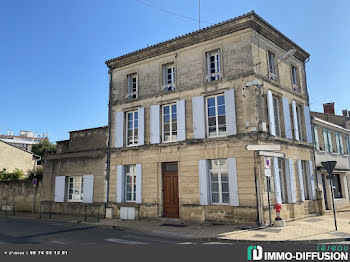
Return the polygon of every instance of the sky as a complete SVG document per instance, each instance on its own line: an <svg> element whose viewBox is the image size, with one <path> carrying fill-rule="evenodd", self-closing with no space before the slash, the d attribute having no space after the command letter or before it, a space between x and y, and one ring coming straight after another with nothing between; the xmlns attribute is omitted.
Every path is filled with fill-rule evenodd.
<svg viewBox="0 0 350 262"><path fill-rule="evenodd" d="M125 1L111 0L44 0L0 0L0 131L3 135L10 128L16 135L21 130L31 130L39 133L48 132L51 142L68 139L70 131L107 125L108 111L108 76L105 61L118 56L198 29L198 0L129 0ZM221 0L201 0L201 25L204 27L244 14L253 10L268 22L311 54L310 60L306 65L308 86L310 97L311 110L323 112L322 103L335 102L336 113L340 115L342 109L350 109L350 85L349 81L350 39L350 1L303 0L285 1L249 0L243 1Z"/></svg>

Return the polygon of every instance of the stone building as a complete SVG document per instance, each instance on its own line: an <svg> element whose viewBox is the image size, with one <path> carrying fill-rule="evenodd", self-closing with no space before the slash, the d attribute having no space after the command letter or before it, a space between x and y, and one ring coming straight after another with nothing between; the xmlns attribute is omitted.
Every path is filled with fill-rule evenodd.
<svg viewBox="0 0 350 262"><path fill-rule="evenodd" d="M312 121L315 140L315 152L317 171L317 175L318 187L322 189L324 201L325 209L328 210L332 209L332 204L330 182L327 178L328 174L326 170L322 167L321 162L326 161L338 161L333 172L335 176L333 180L334 198L335 199L334 203L336 208L341 208L349 205L350 193L349 195L350 171L350 138L349 140L350 131L347 127L349 119L348 117L335 115L333 109L333 113L326 113L312 112Z"/></svg>
<svg viewBox="0 0 350 262"><path fill-rule="evenodd" d="M285 158L272 158L272 193L271 205L282 203L282 217L288 219L320 211L316 198L316 188L313 143L305 67L310 55L254 12L250 13L152 46L106 61L109 70L111 94L111 151L109 195L114 217L127 219L171 217L191 221L218 221L234 223L251 223L266 224L268 219L267 189L265 173L265 157L254 151L245 150L247 145L280 145Z"/></svg>
<svg viewBox="0 0 350 262"><path fill-rule="evenodd" d="M53 211L61 213L83 213L83 203L92 203L104 205L106 198L106 181L105 170L106 158L107 136L107 126L75 131L70 132L70 140L57 141L56 153L48 154L43 157L44 163L43 185L41 189L41 201L54 201Z"/></svg>

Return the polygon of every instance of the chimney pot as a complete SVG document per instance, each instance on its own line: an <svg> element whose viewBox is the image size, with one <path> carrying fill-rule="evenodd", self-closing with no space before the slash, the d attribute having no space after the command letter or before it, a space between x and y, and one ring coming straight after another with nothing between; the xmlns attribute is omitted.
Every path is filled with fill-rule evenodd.
<svg viewBox="0 0 350 262"><path fill-rule="evenodd" d="M327 103L323 104L324 112L324 113L329 114L335 115L335 113L334 102L329 102L331 103Z"/></svg>

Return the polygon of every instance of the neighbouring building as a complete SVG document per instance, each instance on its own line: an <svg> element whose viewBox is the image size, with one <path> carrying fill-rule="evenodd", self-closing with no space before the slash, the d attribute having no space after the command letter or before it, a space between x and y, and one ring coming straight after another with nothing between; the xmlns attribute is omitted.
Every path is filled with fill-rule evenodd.
<svg viewBox="0 0 350 262"><path fill-rule="evenodd" d="M106 180L105 171L106 159L107 137L107 126L75 131L70 131L70 140L57 141L56 153L48 154L43 157L44 165L43 185L41 190L41 201L52 201L57 203L53 207L53 211L61 213L80 213L84 212L84 207L80 204L85 203L105 204L106 198Z"/></svg>
<svg viewBox="0 0 350 262"><path fill-rule="evenodd" d="M0 140L11 144L19 148L23 149L27 151L32 151L32 147L33 145L38 143L43 140L48 140L48 134L43 133L42 135L38 135L38 134L31 131L25 131L21 130L19 136L13 135L13 131L8 130L6 135L1 135L0 133Z"/></svg>
<svg viewBox="0 0 350 262"><path fill-rule="evenodd" d="M5 170L8 172L13 172L16 168L22 170L25 174L28 170L32 170L36 168L37 163L41 158L33 153L17 147L9 143L0 140L0 171Z"/></svg>
<svg viewBox="0 0 350 262"><path fill-rule="evenodd" d="M329 103L324 106L324 113L312 112L312 120L315 140L315 144L318 187L322 189L324 197L325 210L332 209L332 204L330 182L327 171L322 166L321 162L326 161L338 161L333 172L334 176L333 182L334 196L335 201L334 202L336 208L348 207L350 203L350 186L350 159L349 155L350 151L350 142L349 138L350 134L350 129L347 128L349 120L349 116L345 115L341 116L335 115L334 108L334 103Z"/></svg>
<svg viewBox="0 0 350 262"><path fill-rule="evenodd" d="M302 217L310 213L320 212L317 200L313 143L305 68L309 54L254 12L139 50L107 61L110 76L111 132L110 140L111 144L109 198L114 218L130 219L171 217L189 221L217 221L233 223L267 224L268 218L267 188L265 173L265 158L263 152L247 151L246 145L280 145L285 157L272 158L272 184L271 205L282 203L282 218ZM48 198L64 205L82 202L81 198L71 200L69 195L71 177L83 177L87 174L93 174L93 201L102 201L104 192L102 180L106 158L102 153L92 171L84 169L86 165L84 153L71 152L69 146L74 140L71 133L70 141L62 142L68 150L46 158L44 180L48 171L51 186ZM80 154L80 164L67 164L74 160L71 154ZM77 187L83 187L85 196L85 179L77 181ZM310 194L305 197L305 188Z"/></svg>

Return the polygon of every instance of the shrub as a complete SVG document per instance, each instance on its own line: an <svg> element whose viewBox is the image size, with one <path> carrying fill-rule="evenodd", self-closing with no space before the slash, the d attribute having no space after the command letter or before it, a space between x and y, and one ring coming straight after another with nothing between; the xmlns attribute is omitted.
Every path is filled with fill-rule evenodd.
<svg viewBox="0 0 350 262"><path fill-rule="evenodd" d="M35 177L39 180L42 179L43 173L43 168L41 167L37 167L37 168L36 173L35 170L34 169L30 170L27 171L27 175L26 179L28 180L32 180ZM36 176L35 176L35 172L36 174Z"/></svg>
<svg viewBox="0 0 350 262"><path fill-rule="evenodd" d="M0 180L11 181L13 181L23 179L24 175L24 172L21 170L17 168L12 172L7 172L6 170L2 170L0 173Z"/></svg>

